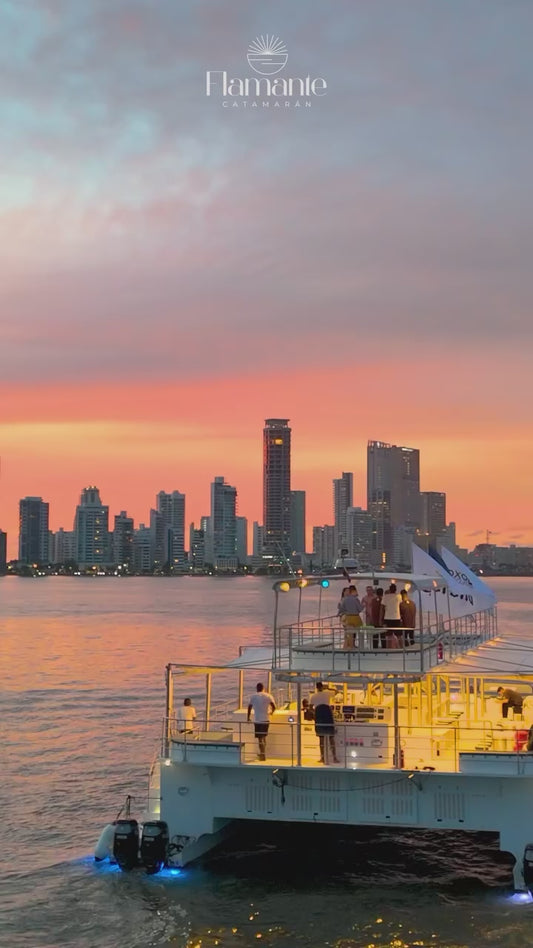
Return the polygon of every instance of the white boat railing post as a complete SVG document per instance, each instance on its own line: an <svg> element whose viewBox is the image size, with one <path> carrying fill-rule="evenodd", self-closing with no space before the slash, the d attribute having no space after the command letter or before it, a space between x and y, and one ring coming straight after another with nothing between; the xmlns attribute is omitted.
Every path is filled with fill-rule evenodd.
<svg viewBox="0 0 533 948"><path fill-rule="evenodd" d="M398 683L395 681L393 685L393 703L394 725L394 765L395 769L401 769L402 762L401 759L401 745L399 723L399 708L398 687Z"/></svg>
<svg viewBox="0 0 533 948"><path fill-rule="evenodd" d="M163 757L164 755L167 759L169 755L171 736L171 721L173 697L172 694L172 677L171 664L167 664L166 669L166 699L165 722L165 735L163 751Z"/></svg>
<svg viewBox="0 0 533 948"><path fill-rule="evenodd" d="M206 678L206 731L210 731L210 724L211 702L211 691L212 677L211 673L207 673Z"/></svg>
<svg viewBox="0 0 533 948"><path fill-rule="evenodd" d="M297 687L297 712L296 716L297 728L296 734L297 752L297 766L302 767L302 713L301 709L302 705L301 688L301 684L298 680ZM292 745L291 748L291 759L293 755L292 752Z"/></svg>

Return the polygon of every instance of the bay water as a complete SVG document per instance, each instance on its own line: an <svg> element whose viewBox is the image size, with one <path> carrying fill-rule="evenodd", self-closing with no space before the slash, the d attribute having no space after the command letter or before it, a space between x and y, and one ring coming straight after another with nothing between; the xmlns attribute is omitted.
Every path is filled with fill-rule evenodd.
<svg viewBox="0 0 533 948"><path fill-rule="evenodd" d="M164 712L164 666L169 662L221 663L234 655L240 645L270 642L274 599L270 580L260 577L108 578L56 577L36 579L4 577L0 581L0 944L4 948L130 948L235 946L371 948L403 948L431 945L441 948L519 948L533 944L533 905L512 902L511 858L499 853L497 837L491 834L442 833L298 825L242 824L224 846L178 874L148 877L96 866L91 855L103 825L115 818L128 792L140 807L146 797L149 768L158 748ZM500 629L511 632L533 624L533 578L499 578L489 581L498 594ZM323 612L335 613L337 589L328 591Z"/></svg>

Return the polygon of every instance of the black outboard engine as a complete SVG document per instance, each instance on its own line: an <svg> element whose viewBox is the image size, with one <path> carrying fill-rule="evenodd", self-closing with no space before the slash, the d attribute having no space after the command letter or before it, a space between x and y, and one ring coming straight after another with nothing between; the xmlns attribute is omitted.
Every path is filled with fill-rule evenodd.
<svg viewBox="0 0 533 948"><path fill-rule="evenodd" d="M531 843L526 845L524 853L523 864L523 871L525 884L528 890L533 889L533 843Z"/></svg>
<svg viewBox="0 0 533 948"><path fill-rule="evenodd" d="M137 821L130 819L120 819L115 821L115 830L113 848L113 856L122 871L130 871L138 865L139 842L139 830Z"/></svg>
<svg viewBox="0 0 533 948"><path fill-rule="evenodd" d="M144 823L142 833L140 855L141 863L145 866L147 874L153 874L159 872L165 865L167 860L169 837L168 828L166 823L161 821L150 821Z"/></svg>

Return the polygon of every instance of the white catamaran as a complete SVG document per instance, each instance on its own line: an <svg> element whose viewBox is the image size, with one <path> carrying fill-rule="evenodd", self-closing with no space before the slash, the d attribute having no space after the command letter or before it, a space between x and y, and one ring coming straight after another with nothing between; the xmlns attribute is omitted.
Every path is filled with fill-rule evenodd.
<svg viewBox="0 0 533 948"><path fill-rule="evenodd" d="M129 816L105 827L94 854L98 860L110 856L125 870L141 864L151 873L165 866L182 866L216 846L236 820L261 820L498 832L501 849L515 855L514 880L516 891L526 892L533 883L533 761L529 731L533 724L533 646L527 630L511 639L498 632L495 597L488 587L445 549L436 560L415 547L412 574L372 572L352 574L351 581L361 591L367 586L386 589L393 581L417 607L414 629L390 631L363 624L350 630L349 644L337 614L331 614L346 580L343 575L296 577L275 581L273 637L268 644L242 648L236 658L225 665L168 664L166 672L166 709L161 747L150 773L148 808L142 828ZM249 712L250 698L259 682L276 707L269 720L263 753L258 754L257 723ZM318 716L313 721L310 707L319 681L331 707L333 742L322 739ZM200 694L200 681L204 698L195 701L197 715L183 715L184 695Z"/></svg>

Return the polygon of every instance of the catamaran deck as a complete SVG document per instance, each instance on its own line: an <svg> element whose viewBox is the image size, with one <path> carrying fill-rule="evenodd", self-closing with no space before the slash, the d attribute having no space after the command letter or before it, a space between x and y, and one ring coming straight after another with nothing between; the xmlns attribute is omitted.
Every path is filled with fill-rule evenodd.
<svg viewBox="0 0 533 948"><path fill-rule="evenodd" d="M272 646L244 647L239 657L223 666L168 665L168 697L163 754L169 762L230 767L309 768L353 770L412 770L454 773L533 773L533 758L524 754L529 726L533 726L533 650L526 638L508 640L498 633L494 606L463 616L444 615L436 606L436 599L448 591L441 578L408 576L409 586L419 595L419 626L413 630L415 644L383 649L382 639L388 631L365 626L349 630L354 636L353 648L345 648L345 632L336 616L321 616L320 577L315 581L319 590L318 617L275 624ZM326 757L323 764L313 721L305 720L302 702L312 694L319 679L330 689L334 715L337 763ZM276 710L270 720L265 761L259 760L253 722L247 722L247 704L258 680L274 695ZM190 733L180 733L177 717L180 701L198 685L198 676L205 676L205 697L198 702L198 717ZM502 703L495 695L501 684L524 694L523 714L502 718ZM276 618L279 614L278 597L291 582L276 583ZM220 681L219 698L213 695L215 682ZM235 698L228 699L232 686Z"/></svg>

